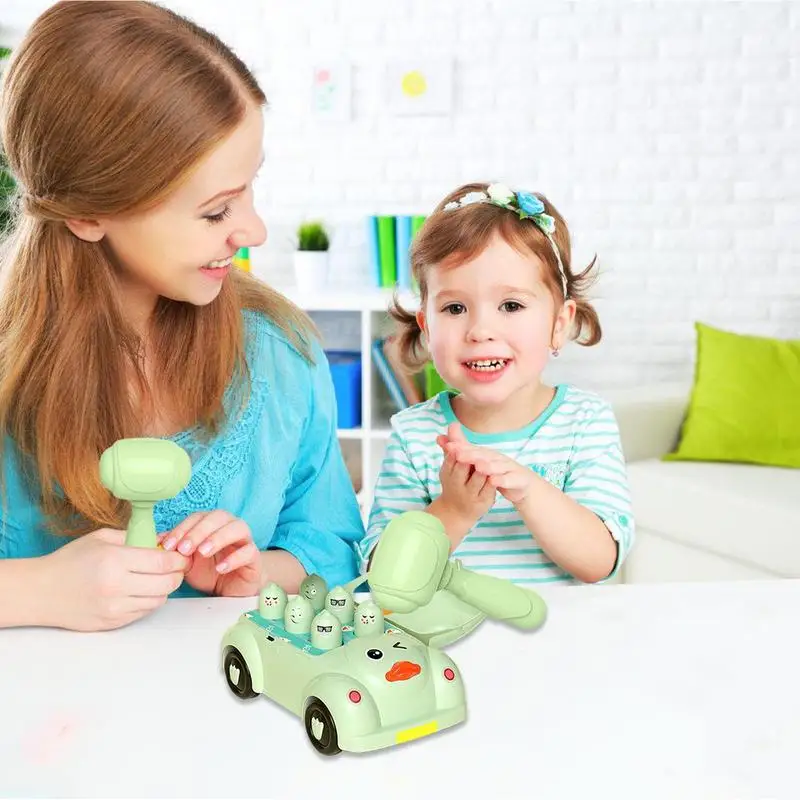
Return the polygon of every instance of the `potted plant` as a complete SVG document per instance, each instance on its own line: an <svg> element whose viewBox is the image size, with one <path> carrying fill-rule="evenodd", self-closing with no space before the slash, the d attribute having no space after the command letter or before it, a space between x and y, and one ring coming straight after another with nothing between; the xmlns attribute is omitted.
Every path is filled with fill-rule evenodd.
<svg viewBox="0 0 800 800"><path fill-rule="evenodd" d="M15 183L2 153L0 153L0 238L2 238L7 229L10 227L12 211L11 205L16 188ZM11 48L0 45L0 76L2 74L5 64L11 53Z"/></svg>
<svg viewBox="0 0 800 800"><path fill-rule="evenodd" d="M13 199L16 189L16 184L7 166L7 164L2 154L0 154L0 239L2 239L7 230L10 228L12 219L12 205Z"/></svg>
<svg viewBox="0 0 800 800"><path fill-rule="evenodd" d="M318 221L303 222L298 228L297 237L297 249L294 254L294 264L297 287L302 292L316 291L328 282L329 252L329 236L322 222Z"/></svg>

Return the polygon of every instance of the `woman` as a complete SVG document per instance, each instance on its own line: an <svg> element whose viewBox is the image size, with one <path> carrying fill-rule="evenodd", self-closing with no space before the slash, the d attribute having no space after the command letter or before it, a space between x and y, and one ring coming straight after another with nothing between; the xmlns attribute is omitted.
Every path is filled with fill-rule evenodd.
<svg viewBox="0 0 800 800"><path fill-rule="evenodd" d="M167 9L145 2L62 2L51 7L35 21L7 67L0 120L4 150L20 190L20 213L3 247L0 305L0 425L4 431L2 530L0 534L0 626L45 625L85 630L120 627L156 609L172 594L254 595L269 580L294 593L307 573L317 572L332 586L357 575L353 545L364 535L359 510L336 438L335 401L328 366L309 319L275 291L230 265L238 248L262 245L267 232L253 205L252 183L262 160L264 94L248 69L217 37ZM169 437L186 449L194 465L186 490L154 507L162 547L153 550L123 546L128 508L101 485L98 468L100 454L120 438Z"/></svg>

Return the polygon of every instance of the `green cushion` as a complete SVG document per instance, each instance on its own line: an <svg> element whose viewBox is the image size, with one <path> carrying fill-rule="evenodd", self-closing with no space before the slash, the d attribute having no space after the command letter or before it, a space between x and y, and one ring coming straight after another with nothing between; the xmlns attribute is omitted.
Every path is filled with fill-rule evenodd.
<svg viewBox="0 0 800 800"><path fill-rule="evenodd" d="M784 340L731 333L696 322L697 350L694 384L677 451L664 456L666 460L723 461L800 468L800 340Z"/></svg>

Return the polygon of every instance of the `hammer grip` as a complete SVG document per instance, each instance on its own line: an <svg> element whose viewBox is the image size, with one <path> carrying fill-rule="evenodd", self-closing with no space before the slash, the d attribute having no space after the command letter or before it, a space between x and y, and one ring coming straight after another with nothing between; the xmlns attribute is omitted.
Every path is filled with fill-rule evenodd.
<svg viewBox="0 0 800 800"><path fill-rule="evenodd" d="M147 502L140 502L132 501L132 510L130 520L127 527L125 544L130 546L155 548L157 544L157 538L152 510L154 504Z"/></svg>

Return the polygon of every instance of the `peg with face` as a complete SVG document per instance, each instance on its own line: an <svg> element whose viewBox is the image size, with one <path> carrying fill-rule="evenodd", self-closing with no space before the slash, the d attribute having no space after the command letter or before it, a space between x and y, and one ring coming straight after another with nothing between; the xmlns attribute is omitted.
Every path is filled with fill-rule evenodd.
<svg viewBox="0 0 800 800"><path fill-rule="evenodd" d="M311 628L311 643L313 646L323 650L329 650L342 645L342 625L338 618L336 617L325 608L313 617Z"/></svg>
<svg viewBox="0 0 800 800"><path fill-rule="evenodd" d="M354 602L351 594L342 587L338 586L331 590L326 597L325 608L329 611L339 620L342 625L349 625L353 623L354 615Z"/></svg>
<svg viewBox="0 0 800 800"><path fill-rule="evenodd" d="M287 602L284 612L284 627L287 632L298 634L308 634L311 628L312 619L314 615L313 607L308 599L304 595L298 595Z"/></svg>
<svg viewBox="0 0 800 800"><path fill-rule="evenodd" d="M261 616L266 619L275 620L282 620L287 601L287 596L283 588L274 582L271 582L262 588L259 594L259 605L258 609Z"/></svg>
<svg viewBox="0 0 800 800"><path fill-rule="evenodd" d="M316 574L311 574L304 579L300 585L300 590L299 594L309 600L315 613L321 611L325 604L325 599L327 591L327 584L321 576Z"/></svg>
<svg viewBox="0 0 800 800"><path fill-rule="evenodd" d="M359 604L355 612L354 623L354 633L356 637L361 637L374 635L383 633L384 627L384 616L380 607L375 603L371 601L365 601Z"/></svg>

